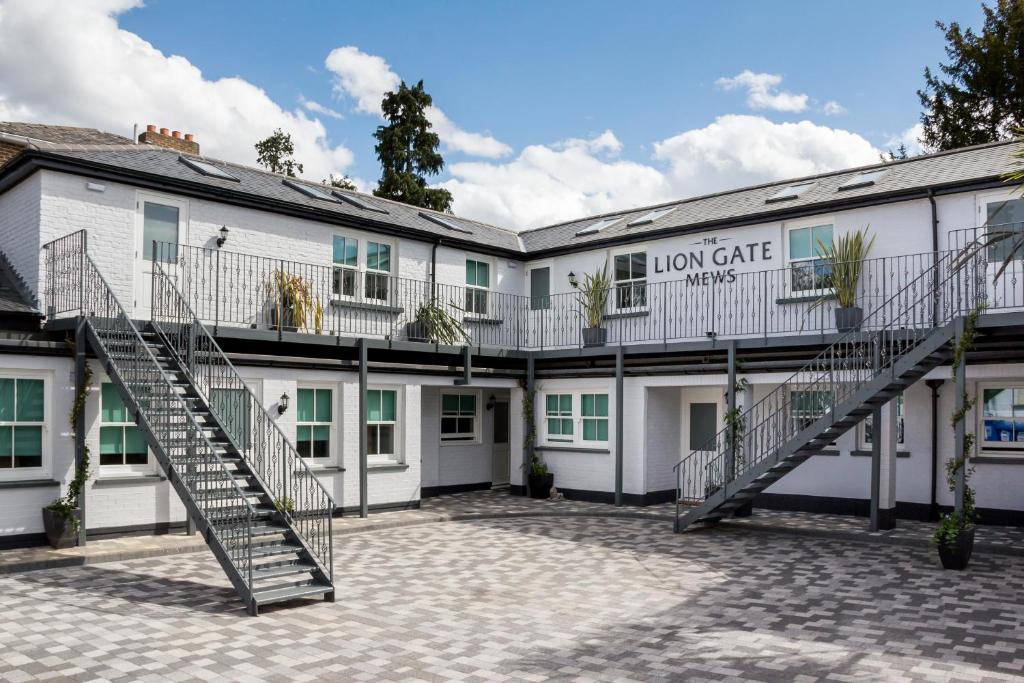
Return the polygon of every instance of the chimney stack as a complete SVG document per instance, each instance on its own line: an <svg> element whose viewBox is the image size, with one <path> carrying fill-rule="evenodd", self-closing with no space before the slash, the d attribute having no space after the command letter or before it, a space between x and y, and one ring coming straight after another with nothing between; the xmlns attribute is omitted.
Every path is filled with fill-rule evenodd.
<svg viewBox="0 0 1024 683"><path fill-rule="evenodd" d="M195 140L193 134L185 133L183 137L181 132L176 130L172 132L167 128L160 128L157 133L157 125L149 124L144 132L138 136L138 143L143 144L150 144L175 150L188 154L199 155L200 151L199 145Z"/></svg>

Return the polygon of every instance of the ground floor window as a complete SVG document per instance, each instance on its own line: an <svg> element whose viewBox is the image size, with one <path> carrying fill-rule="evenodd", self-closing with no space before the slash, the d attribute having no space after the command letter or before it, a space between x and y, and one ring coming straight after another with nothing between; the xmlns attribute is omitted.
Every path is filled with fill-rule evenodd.
<svg viewBox="0 0 1024 683"><path fill-rule="evenodd" d="M147 445L141 431L132 420L125 405L113 384L106 382L101 385L100 406L101 423L100 430L100 464L105 467L118 466L146 466L149 461Z"/></svg>
<svg viewBox="0 0 1024 683"><path fill-rule="evenodd" d="M299 387L297 391L296 430L296 442L299 455L305 458L325 460L331 457L331 434L333 426L333 391L328 388L307 388Z"/></svg>
<svg viewBox="0 0 1024 683"><path fill-rule="evenodd" d="M902 393L897 398L895 403L897 414L897 446L901 448L904 444L905 431L904 426L904 398ZM869 450L872 448L873 436L873 424L872 415L869 414L862 422L861 433L861 445L864 450Z"/></svg>
<svg viewBox="0 0 1024 683"><path fill-rule="evenodd" d="M1024 383L1019 384L988 384L979 386L980 402L978 435L981 448L1004 451L1009 450L1024 450Z"/></svg>
<svg viewBox="0 0 1024 683"><path fill-rule="evenodd" d="M547 394L545 401L545 418L547 440L554 442L571 442L573 438L573 398L571 394Z"/></svg>
<svg viewBox="0 0 1024 683"><path fill-rule="evenodd" d="M45 404L44 380L31 378L0 378L0 472L21 469L41 468L43 463L43 433L45 425Z"/></svg>
<svg viewBox="0 0 1024 683"><path fill-rule="evenodd" d="M589 393L581 395L582 437L584 441L599 442L608 442L608 394Z"/></svg>
<svg viewBox="0 0 1024 683"><path fill-rule="evenodd" d="M806 428L825 415L831 410L833 403L833 395L831 391L823 390L793 390L790 395L790 412L793 434Z"/></svg>
<svg viewBox="0 0 1024 683"><path fill-rule="evenodd" d="M368 457L395 461L400 460L396 445L397 415L397 391L389 389L369 389L367 393L367 453Z"/></svg>
<svg viewBox="0 0 1024 683"><path fill-rule="evenodd" d="M441 397L441 442L472 442L477 440L478 436L477 426L478 422L476 394L444 393Z"/></svg>
<svg viewBox="0 0 1024 683"><path fill-rule="evenodd" d="M603 392L583 392L579 393L553 393L544 395L544 441L554 444L581 444L593 447L599 444L607 444L609 431L609 395Z"/></svg>

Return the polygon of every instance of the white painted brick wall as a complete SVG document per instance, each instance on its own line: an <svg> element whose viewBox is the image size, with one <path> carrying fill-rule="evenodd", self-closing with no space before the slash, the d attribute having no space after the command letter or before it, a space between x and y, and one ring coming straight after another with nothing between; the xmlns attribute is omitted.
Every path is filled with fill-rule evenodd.
<svg viewBox="0 0 1024 683"><path fill-rule="evenodd" d="M0 196L0 249L31 290L38 295L40 241L39 226L40 197L42 178L41 174L37 173Z"/></svg>

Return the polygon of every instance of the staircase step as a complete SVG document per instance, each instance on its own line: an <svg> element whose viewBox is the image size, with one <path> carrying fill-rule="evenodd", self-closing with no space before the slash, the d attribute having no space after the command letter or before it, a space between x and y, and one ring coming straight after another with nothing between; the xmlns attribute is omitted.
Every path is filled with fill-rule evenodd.
<svg viewBox="0 0 1024 683"><path fill-rule="evenodd" d="M252 551L253 561L276 558L278 561L282 558L289 555L297 555L303 552L303 548L299 545L285 542L271 542L273 543L254 544Z"/></svg>
<svg viewBox="0 0 1024 683"><path fill-rule="evenodd" d="M264 536L270 536L287 533L289 530L287 526L274 524L254 524L252 528L252 533L253 537Z"/></svg>
<svg viewBox="0 0 1024 683"><path fill-rule="evenodd" d="M307 596L327 594L335 589L331 586L322 584L310 580L299 585L271 586L253 593L253 597L259 605L285 601Z"/></svg>
<svg viewBox="0 0 1024 683"><path fill-rule="evenodd" d="M313 572L317 569L315 564L305 561L296 560L285 564L273 565L253 570L253 581L264 581L280 577L299 576Z"/></svg>

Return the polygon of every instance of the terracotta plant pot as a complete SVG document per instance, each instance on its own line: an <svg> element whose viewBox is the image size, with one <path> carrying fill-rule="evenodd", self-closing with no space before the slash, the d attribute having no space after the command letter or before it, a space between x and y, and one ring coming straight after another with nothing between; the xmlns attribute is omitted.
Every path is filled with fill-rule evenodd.
<svg viewBox="0 0 1024 683"><path fill-rule="evenodd" d="M65 518L52 510L43 507L42 512L45 531L48 541L53 548L60 549L73 547L77 545L78 535L71 521Z"/></svg>
<svg viewBox="0 0 1024 683"><path fill-rule="evenodd" d="M550 492L553 486L553 473L549 473L542 475L528 474L529 497L535 499L546 499L550 497Z"/></svg>
<svg viewBox="0 0 1024 683"><path fill-rule="evenodd" d="M972 554L975 534L975 526L959 532L955 542L951 544L942 543L938 544L938 552L943 568L949 570L964 570L968 565Z"/></svg>

